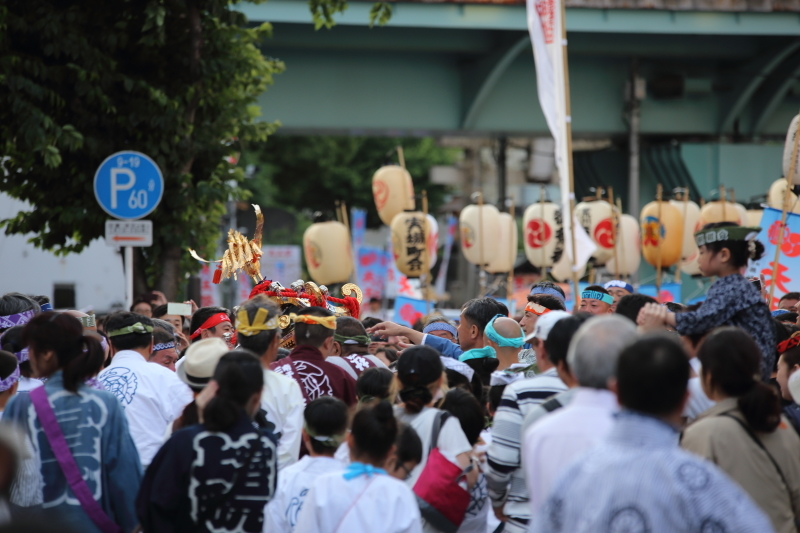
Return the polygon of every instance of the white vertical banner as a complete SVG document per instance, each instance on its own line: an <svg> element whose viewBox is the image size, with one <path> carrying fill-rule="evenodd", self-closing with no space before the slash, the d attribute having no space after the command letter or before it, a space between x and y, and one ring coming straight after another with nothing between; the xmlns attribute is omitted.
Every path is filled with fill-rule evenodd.
<svg viewBox="0 0 800 533"><path fill-rule="evenodd" d="M564 56L567 43L564 38L561 0L527 0L527 21L535 60L539 101L549 129L555 141L556 164L558 169L562 211L565 251L573 263L572 269L576 272L580 270L594 251L587 252L582 246L592 241L570 215L570 201L575 199L570 186L571 161L568 143L568 126L571 122L571 116L567 115L567 97L565 83L566 77ZM572 227L576 234L576 257L572 257Z"/></svg>

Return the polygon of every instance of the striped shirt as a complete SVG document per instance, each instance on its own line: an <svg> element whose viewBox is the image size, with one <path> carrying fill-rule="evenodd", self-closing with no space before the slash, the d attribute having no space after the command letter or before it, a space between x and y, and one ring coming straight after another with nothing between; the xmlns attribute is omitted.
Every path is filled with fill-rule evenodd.
<svg viewBox="0 0 800 533"><path fill-rule="evenodd" d="M492 429L492 442L487 451L487 460L489 469L487 475L489 494L494 507L504 506L504 514L510 518L506 531L523 530L530 517L528 495L523 472L520 467L521 428L523 420L529 411L550 397L567 389L565 385L558 376L554 367L534 377L519 380L506 387L494 418Z"/></svg>

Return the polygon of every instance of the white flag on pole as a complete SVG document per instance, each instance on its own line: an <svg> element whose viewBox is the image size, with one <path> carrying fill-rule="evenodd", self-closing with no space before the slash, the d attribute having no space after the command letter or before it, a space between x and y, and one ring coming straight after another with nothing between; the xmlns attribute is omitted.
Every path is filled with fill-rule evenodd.
<svg viewBox="0 0 800 533"><path fill-rule="evenodd" d="M556 148L555 152L560 186L565 249L568 255L573 261L575 271L580 271L594 251L594 246L589 252L583 248L587 242L593 245L592 241L579 224L574 224L570 216L570 200L575 198L570 189L570 167L572 163L568 153L567 136L567 124L571 122L571 117L566 115L565 69L563 47L567 43L562 41L562 26L564 22L562 18L561 0L527 0L527 20L535 60L539 101L548 126L555 141ZM574 226L576 242L576 258L572 258L572 233L571 226Z"/></svg>

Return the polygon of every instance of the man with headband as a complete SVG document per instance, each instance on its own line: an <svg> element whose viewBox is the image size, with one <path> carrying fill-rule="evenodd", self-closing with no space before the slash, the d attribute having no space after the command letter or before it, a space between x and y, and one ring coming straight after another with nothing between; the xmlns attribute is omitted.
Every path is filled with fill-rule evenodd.
<svg viewBox="0 0 800 533"><path fill-rule="evenodd" d="M194 342L200 340L212 337L217 337L226 341L231 348L231 338L234 332L234 327L227 309L220 307L204 307L199 309L192 315L190 329L190 342Z"/></svg>
<svg viewBox="0 0 800 533"><path fill-rule="evenodd" d="M385 364L377 357L369 353L369 345L371 341L362 323L353 317L342 316L336 318L336 328L334 336L334 343L331 356L326 361L343 369L355 380L367 369L376 367L387 368Z"/></svg>
<svg viewBox="0 0 800 533"><path fill-rule="evenodd" d="M502 371L510 368L512 365L519 364L518 354L524 342L523 332L518 323L512 319L499 315L487 324L484 331L487 345L493 349L495 353L499 363L497 371Z"/></svg>
<svg viewBox="0 0 800 533"><path fill-rule="evenodd" d="M154 342L153 351L149 359L151 363L159 364L174 372L176 371L176 363L178 359L178 354L175 334L172 324L160 319L152 319L154 324L154 329L153 334Z"/></svg>
<svg viewBox="0 0 800 533"><path fill-rule="evenodd" d="M280 308L262 293L242 304L237 311L236 320L237 338L241 347L250 350L260 358L263 373L264 385L261 398L261 407L274 435L278 438L278 466L279 470L298 461L300 450L304 403L300 387L294 379L270 370L270 365L276 360L281 338L281 331L277 318L281 313Z"/></svg>
<svg viewBox="0 0 800 533"><path fill-rule="evenodd" d="M557 310L563 311L565 308L564 300L554 294L560 294L552 288L548 286L540 288L535 285L531 292L540 290L545 291L531 294L527 297L528 302L519 323L527 337L531 336L534 332L538 319L549 312ZM525 343L520 351L518 355L519 362L529 366L536 363L535 351L529 343Z"/></svg>
<svg viewBox="0 0 800 533"><path fill-rule="evenodd" d="M612 297L614 307L618 303L621 298L628 295L634 294L634 289L632 285L622 280L612 280L605 283L603 286Z"/></svg>
<svg viewBox="0 0 800 533"><path fill-rule="evenodd" d="M609 314L613 312L612 306L616 302L606 289L598 285L592 285L583 290L581 294L581 302L579 307L579 311L585 312L595 315Z"/></svg>
<svg viewBox="0 0 800 533"><path fill-rule="evenodd" d="M140 457L143 467L147 467L163 443L166 429L183 411L184 407L194 399L190 388L180 380L174 372L158 364L151 364L149 360L154 348L153 323L150 318L128 312L118 312L109 316L105 324L105 330L111 345L112 357L111 364L97 376L105 390L115 395L124 409L131 435Z"/></svg>
<svg viewBox="0 0 800 533"><path fill-rule="evenodd" d="M333 396L345 402L349 406L356 405L355 381L346 371L326 360L332 353L336 323L336 316L326 309L318 307L309 307L295 314L288 315L295 325L295 338L296 346L288 356L272 363L270 367L273 371L283 374L295 380L299 385L306 404L322 396Z"/></svg>

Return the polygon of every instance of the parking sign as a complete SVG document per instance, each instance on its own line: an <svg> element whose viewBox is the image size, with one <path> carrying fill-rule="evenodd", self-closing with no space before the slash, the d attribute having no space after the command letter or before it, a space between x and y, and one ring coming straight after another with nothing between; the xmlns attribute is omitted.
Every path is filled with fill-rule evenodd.
<svg viewBox="0 0 800 533"><path fill-rule="evenodd" d="M155 162L145 154L133 151L122 151L114 154L105 159L96 172L94 179L94 189L95 195L102 209L116 219L133 220L143 218L155 210L162 197L164 189L163 175Z"/></svg>

